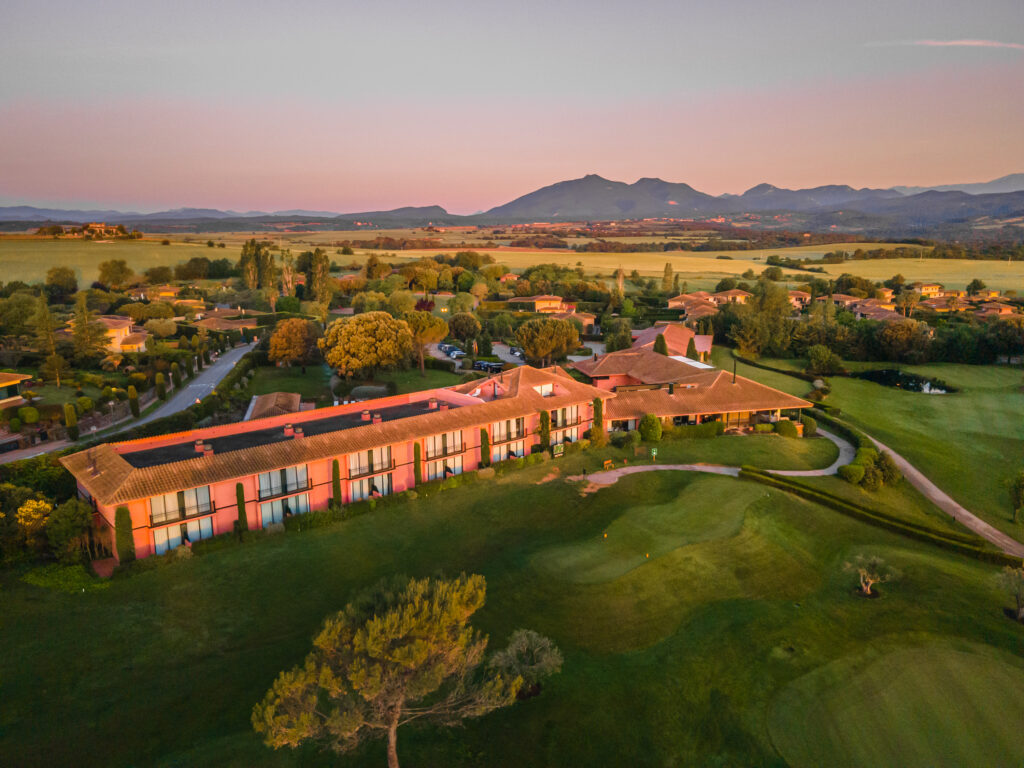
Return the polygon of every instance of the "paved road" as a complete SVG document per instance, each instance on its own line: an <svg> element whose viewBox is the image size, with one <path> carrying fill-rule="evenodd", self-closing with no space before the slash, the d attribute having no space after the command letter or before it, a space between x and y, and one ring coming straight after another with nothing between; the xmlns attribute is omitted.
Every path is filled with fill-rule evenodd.
<svg viewBox="0 0 1024 768"><path fill-rule="evenodd" d="M597 485L610 485L615 483L620 477L640 472L671 470L703 472L737 477L741 468L736 466L699 463L701 464L651 464L626 466L610 470L598 472L587 476L588 480ZM836 444L839 449L839 458L827 468L813 470L791 471L768 470L775 474L794 476L823 476L835 474L839 466L849 462L855 454L853 446L835 435L819 428L819 433Z"/></svg>
<svg viewBox="0 0 1024 768"><path fill-rule="evenodd" d="M244 354L253 348L249 345L241 345L227 351L190 381L183 382L183 387L172 395L168 401L138 421L126 424L126 427L134 427L178 412L210 394Z"/></svg>
<svg viewBox="0 0 1024 768"><path fill-rule="evenodd" d="M494 342L492 345L492 353L499 358L502 362L514 364L520 366L525 364L523 360L511 354L510 347L502 342Z"/></svg>
<svg viewBox="0 0 1024 768"><path fill-rule="evenodd" d="M910 483L955 520L995 545L1007 553L1019 557L1024 557L1024 544L1003 533L979 518L954 500L905 459L890 448L874 438L869 436L878 449L890 454L905 477Z"/></svg>

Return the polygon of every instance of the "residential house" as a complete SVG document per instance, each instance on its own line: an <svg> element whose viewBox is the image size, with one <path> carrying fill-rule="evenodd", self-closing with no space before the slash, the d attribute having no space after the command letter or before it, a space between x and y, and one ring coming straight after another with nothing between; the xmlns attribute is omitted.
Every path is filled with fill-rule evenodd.
<svg viewBox="0 0 1024 768"><path fill-rule="evenodd" d="M0 372L0 410L23 405L25 402L20 393L20 389L21 383L32 378L31 374L24 374L9 372Z"/></svg>
<svg viewBox="0 0 1024 768"><path fill-rule="evenodd" d="M680 356L687 356L690 341L693 340L697 357L701 361L705 360L707 355L711 352L713 339L713 335L698 335L691 329L680 323L660 322L649 328L632 332L633 339L632 348L637 349L646 348L652 350L659 336L664 335L669 355Z"/></svg>
<svg viewBox="0 0 1024 768"><path fill-rule="evenodd" d="M748 299L754 294L743 290L736 288L711 294L709 300L716 304L720 305L728 303L732 303L745 304Z"/></svg>
<svg viewBox="0 0 1024 768"><path fill-rule="evenodd" d="M915 282L911 284L911 288L919 294L923 299L939 297L943 290L943 285L938 283L926 282Z"/></svg>
<svg viewBox="0 0 1024 768"><path fill-rule="evenodd" d="M836 293L829 296L819 296L814 301L830 301L838 308L846 309L854 304L864 300L862 297L858 297L846 294Z"/></svg>
<svg viewBox="0 0 1024 768"><path fill-rule="evenodd" d="M555 313L567 311L567 309L563 302L562 297L551 295L537 295L528 297L516 297L508 299L506 302L513 311L527 311L541 313Z"/></svg>
<svg viewBox="0 0 1024 768"><path fill-rule="evenodd" d="M800 311L806 308L810 303L811 299L811 295L809 292L798 290L789 290L788 295L789 301L796 310Z"/></svg>

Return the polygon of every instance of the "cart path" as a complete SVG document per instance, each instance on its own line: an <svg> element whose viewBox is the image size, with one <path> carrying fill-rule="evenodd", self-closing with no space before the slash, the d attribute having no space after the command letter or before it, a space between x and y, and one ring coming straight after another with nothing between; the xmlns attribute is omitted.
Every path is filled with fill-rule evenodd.
<svg viewBox="0 0 1024 768"><path fill-rule="evenodd" d="M869 437L879 450L890 454L906 479L916 488L938 507L970 530L992 543L1008 554L1024 558L1024 544L995 528L969 511L953 499L904 458L887 446L869 435Z"/></svg>

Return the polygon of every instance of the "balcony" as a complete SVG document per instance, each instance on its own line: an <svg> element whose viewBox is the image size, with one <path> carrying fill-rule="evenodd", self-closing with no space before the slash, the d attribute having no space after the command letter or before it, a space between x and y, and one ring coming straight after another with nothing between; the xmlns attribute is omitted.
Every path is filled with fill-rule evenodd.
<svg viewBox="0 0 1024 768"><path fill-rule="evenodd" d="M447 446L443 452L427 452L424 460L429 461L440 459L451 456L457 455L463 453L467 448L466 444L462 444L455 446Z"/></svg>
<svg viewBox="0 0 1024 768"><path fill-rule="evenodd" d="M582 420L578 417L573 421L568 421L560 423L553 420L550 429L553 430L558 430L580 426L582 424Z"/></svg>
<svg viewBox="0 0 1024 768"><path fill-rule="evenodd" d="M262 502L282 497L299 493L306 492L312 489L312 482L307 478L306 484L290 486L274 492L265 494L261 491L259 492L258 501Z"/></svg>
<svg viewBox="0 0 1024 768"><path fill-rule="evenodd" d="M178 516L172 517L168 516L157 522L151 513L150 517L150 527L159 527L175 523L189 520L210 515L216 512L216 505L211 502L208 506L202 506L191 509L179 510Z"/></svg>
<svg viewBox="0 0 1024 768"><path fill-rule="evenodd" d="M395 467L394 459L390 459L385 465L361 466L355 468L349 467L348 479L351 480L361 479L367 477L392 471Z"/></svg>
<svg viewBox="0 0 1024 768"><path fill-rule="evenodd" d="M503 436L497 434L492 441L492 445L500 445L505 443L518 441L526 439L529 435L528 430L523 430L509 433Z"/></svg>

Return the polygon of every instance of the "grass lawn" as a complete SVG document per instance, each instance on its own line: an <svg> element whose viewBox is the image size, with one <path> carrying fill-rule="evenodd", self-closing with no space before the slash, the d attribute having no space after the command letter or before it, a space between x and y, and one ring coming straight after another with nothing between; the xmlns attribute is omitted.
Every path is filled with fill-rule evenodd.
<svg viewBox="0 0 1024 768"><path fill-rule="evenodd" d="M249 395L261 395L273 392L299 392L304 400L317 402L318 406L333 404L333 396L329 388L331 373L325 365L309 365L303 375L301 367L285 367L261 366L256 368L256 373L248 387Z"/></svg>
<svg viewBox="0 0 1024 768"><path fill-rule="evenodd" d="M601 459L578 454L492 480L393 505L336 526L201 549L197 556L113 581L107 589L72 594L25 584L11 571L2 575L0 751L9 765L376 766L384 764L384 745L373 741L343 760L309 750L271 752L251 731L248 714L280 670L301 661L325 615L341 607L355 591L388 573L482 572L488 583L488 603L473 621L499 647L516 627L529 627L551 636L566 656L563 671L546 684L541 696L450 731L411 726L400 731L399 752L409 766L779 765L835 765L838 747L822 729L849 715L867 723L844 765L903 765L901 744L933 735L949 755L969 755L979 742L984 765L1015 765L1024 759L1024 739L1007 739L1004 720L1018 722L1024 629L1002 616L1007 599L994 585L996 569L860 523L813 504L738 479L674 472L636 474L585 498L565 480L540 481L557 465L565 477ZM860 552L878 553L902 572L877 601L857 599L842 564ZM963 718L942 703L954 684L966 691L971 709ZM879 679L899 683L900 706L879 706ZM906 684L894 679L907 660L943 669L941 678L911 669ZM806 690L830 690L821 710L806 714ZM862 661L871 650L889 666L875 669Z"/></svg>
<svg viewBox="0 0 1024 768"><path fill-rule="evenodd" d="M397 387L397 393L402 394L429 389L446 387L461 383L462 379L459 375L436 369L425 369L425 376L421 376L418 366L413 368L377 374L372 383L379 384L394 381Z"/></svg>
<svg viewBox="0 0 1024 768"><path fill-rule="evenodd" d="M828 467L838 456L838 447L826 438L811 438L807 439L787 438L776 435L753 435L743 436L727 435L711 439L667 439L658 444L657 463L700 463L738 465L737 456L742 455L752 464L765 469L790 470L803 470Z"/></svg>
<svg viewBox="0 0 1024 768"><path fill-rule="evenodd" d="M1024 390L1021 385L1024 375L1019 368L938 363L912 366L900 366L901 370L941 380L958 389L957 393L938 395L911 392L849 377L831 377L832 393L826 402L841 408L843 416L901 454L956 500L994 526L1020 540L1024 540L1024 520L1012 523L1009 489L1014 474L1024 468ZM798 395L806 394L809 384L801 380L739 363L740 374ZM715 349L715 361L722 366L731 365L728 349ZM894 367L890 364L850 364L855 369ZM765 361L779 367L796 367L795 361Z"/></svg>

